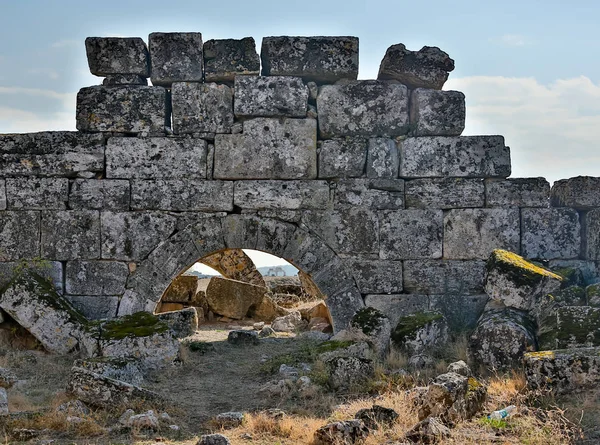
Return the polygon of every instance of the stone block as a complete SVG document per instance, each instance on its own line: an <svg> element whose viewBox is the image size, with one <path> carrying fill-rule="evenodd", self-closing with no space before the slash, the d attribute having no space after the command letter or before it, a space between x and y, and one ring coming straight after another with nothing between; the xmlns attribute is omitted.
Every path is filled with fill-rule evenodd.
<svg viewBox="0 0 600 445"><path fill-rule="evenodd" d="M147 257L152 250L172 234L176 226L176 217L160 212L108 212L102 212L101 218L102 234L102 258L127 261L140 261Z"/></svg>
<svg viewBox="0 0 600 445"><path fill-rule="evenodd" d="M279 76L269 77L247 76L236 76L235 81L235 98L234 112L236 117L306 117L308 102L308 90L300 77Z"/></svg>
<svg viewBox="0 0 600 445"><path fill-rule="evenodd" d="M68 178L6 178L6 193L8 208L12 210L39 210L50 209L62 210L66 209L66 204L68 200L69 182Z"/></svg>
<svg viewBox="0 0 600 445"><path fill-rule="evenodd" d="M337 182L337 187L334 194L334 204L335 208L341 208L350 206L366 207L373 210L391 210L404 209L404 181L400 179L350 179Z"/></svg>
<svg viewBox="0 0 600 445"><path fill-rule="evenodd" d="M556 308L554 313L541 322L540 331L538 341L541 350L548 350L600 346L600 308L585 306L565 306Z"/></svg>
<svg viewBox="0 0 600 445"><path fill-rule="evenodd" d="M584 240L583 247L585 258L591 260L600 260L600 210L592 210L585 215L585 223L583 233ZM598 268L598 276L600 276L600 262Z"/></svg>
<svg viewBox="0 0 600 445"><path fill-rule="evenodd" d="M236 181L234 191L234 205L243 209L262 210L262 209L285 210L314 209L326 209L329 203L330 189L326 181L286 181L267 180L263 181Z"/></svg>
<svg viewBox="0 0 600 445"><path fill-rule="evenodd" d="M74 295L65 296L75 308L84 316L89 320L103 320L116 318L120 297L116 296L98 296L94 295L90 296Z"/></svg>
<svg viewBox="0 0 600 445"><path fill-rule="evenodd" d="M126 180L119 180L103 179L99 180L93 179L80 179L72 182L69 197L69 207L72 209L111 210L129 210L130 202L130 183Z"/></svg>
<svg viewBox="0 0 600 445"><path fill-rule="evenodd" d="M448 211L444 217L444 259L487 259L495 249L503 249L518 253L520 252L520 234L519 213L518 209L454 209Z"/></svg>
<svg viewBox="0 0 600 445"><path fill-rule="evenodd" d="M85 259L100 259L100 216L98 211L88 210L68 210L66 211L43 211L41 219L41 257L48 259L62 261Z"/></svg>
<svg viewBox="0 0 600 445"><path fill-rule="evenodd" d="M395 328L400 318L418 312L427 311L429 308L429 298L425 295L399 294L386 295L370 294L365 297L365 306L377 309L383 313L388 317L393 328Z"/></svg>
<svg viewBox="0 0 600 445"><path fill-rule="evenodd" d="M114 261L69 261L66 266L65 277L66 293L72 295L98 296L105 295L120 295L124 293L126 281L129 274L128 264Z"/></svg>
<svg viewBox="0 0 600 445"><path fill-rule="evenodd" d="M380 225L380 258L386 260L417 259L433 259L442 257L443 212L439 210L414 210L383 211L379 213Z"/></svg>
<svg viewBox="0 0 600 445"><path fill-rule="evenodd" d="M161 299L161 303L191 303L198 291L198 277L194 275L182 275L173 280L173 281L163 295Z"/></svg>
<svg viewBox="0 0 600 445"><path fill-rule="evenodd" d="M400 177L407 178L434 177L496 177L505 178L511 174L510 151L504 144L504 138L500 136L464 136L458 137L432 136L426 137L407 138L399 143L400 153Z"/></svg>
<svg viewBox="0 0 600 445"><path fill-rule="evenodd" d="M189 138L182 139L174 138L149 138L145 139L131 138L110 138L107 143L106 154L106 178L138 179L169 179L176 178L181 179L186 178L203 179L207 178L207 144L205 140Z"/></svg>
<svg viewBox="0 0 600 445"><path fill-rule="evenodd" d="M116 86L112 87L98 86L81 88L77 96L76 125L79 131L86 132L157 133L164 133L167 122L167 94L164 88L153 86Z"/></svg>
<svg viewBox="0 0 600 445"><path fill-rule="evenodd" d="M314 179L317 175L316 134L317 124L315 119L285 119L257 118L243 122L243 134L215 135L214 171L213 175L215 179Z"/></svg>
<svg viewBox="0 0 600 445"><path fill-rule="evenodd" d="M132 74L118 74L116 75L110 75L105 78L102 83L103 86L114 86L131 85L135 85L148 86L148 82L146 77L141 76Z"/></svg>
<svg viewBox="0 0 600 445"><path fill-rule="evenodd" d="M202 82L203 78L203 43L201 33L151 33L149 36L149 49L151 61L151 80L153 85L169 87L174 82Z"/></svg>
<svg viewBox="0 0 600 445"><path fill-rule="evenodd" d="M181 82L175 82L172 87L171 93L172 97L172 107L173 129L175 134L198 133L204 132L217 133L230 133L234 121L233 106L233 93L230 87L213 83Z"/></svg>
<svg viewBox="0 0 600 445"><path fill-rule="evenodd" d="M298 268L307 274L315 274L324 269L325 266L332 262L335 257L334 251L329 247L317 236L302 229L298 228L293 235L289 236L287 244L282 255L277 255L291 262Z"/></svg>
<svg viewBox="0 0 600 445"><path fill-rule="evenodd" d="M405 199L407 208L417 208L424 209L431 208L444 209L478 207L483 207L485 203L485 190L483 180L479 179L461 178L427 178L411 180L405 182Z"/></svg>
<svg viewBox="0 0 600 445"><path fill-rule="evenodd" d="M600 177L580 176L567 179L563 179L555 182L552 187L551 194L551 206L556 207L570 207L579 210L588 210L600 207Z"/></svg>
<svg viewBox="0 0 600 445"><path fill-rule="evenodd" d="M139 37L126 38L110 37L87 37L85 42L88 64L91 73L97 76L104 77L117 74L134 74L145 78L149 77L149 56L148 49L145 42Z"/></svg>
<svg viewBox="0 0 600 445"><path fill-rule="evenodd" d="M403 289L403 270L401 261L386 261L366 259L351 259L346 261L353 274L355 280L359 289L362 294L379 294L400 293Z"/></svg>
<svg viewBox="0 0 600 445"><path fill-rule="evenodd" d="M4 179L0 179L0 210L6 210L7 206L6 190L5 181Z"/></svg>
<svg viewBox="0 0 600 445"><path fill-rule="evenodd" d="M354 37L295 37L284 36L280 37L263 37L261 52L262 70L262 76L299 76L305 80L314 81L318 83L332 83L342 79L356 79L358 74L358 38Z"/></svg>
<svg viewBox="0 0 600 445"><path fill-rule="evenodd" d="M470 331L475 328L478 320L483 312L489 297L485 294L475 295L459 295L445 294L443 295L433 295L429 297L430 309L442 313L446 319L451 332L459 334Z"/></svg>
<svg viewBox="0 0 600 445"><path fill-rule="evenodd" d="M317 106L319 114L319 129L321 138L326 139L345 136L383 137L393 137L407 134L409 127L408 104L408 90L404 85L370 80L361 80L335 85L327 85L320 87L317 99Z"/></svg>
<svg viewBox="0 0 600 445"><path fill-rule="evenodd" d="M466 114L465 97L462 92L454 91L440 91L431 89L417 88L411 93L410 110L410 119L413 136L458 136L464 131Z"/></svg>
<svg viewBox="0 0 600 445"><path fill-rule="evenodd" d="M47 177L51 176L74 177L81 176L85 177L103 172L104 168L104 139L102 135L83 134L78 132L44 132L40 133L14 134L0 135L0 176L36 176Z"/></svg>
<svg viewBox="0 0 600 445"><path fill-rule="evenodd" d="M256 49L255 40L251 37L247 37L239 40L233 39L229 39L209 40L205 42L203 47L204 57L204 72L205 82L229 82L233 83L236 75L258 75L260 72L260 59Z"/></svg>
<svg viewBox="0 0 600 445"><path fill-rule="evenodd" d="M52 283L54 287L59 294L63 294L63 267L61 262L34 259L30 261L21 260L18 262L0 262L0 289L5 287L15 275L19 271L27 270L32 271Z"/></svg>
<svg viewBox="0 0 600 445"><path fill-rule="evenodd" d="M544 178L539 177L537 178L531 178L489 179L485 179L486 199L486 207L539 207L544 208L549 206L550 188L548 181Z"/></svg>
<svg viewBox="0 0 600 445"><path fill-rule="evenodd" d="M233 211L233 182L215 181L181 180L175 179L173 180L133 180L131 187L131 206L133 210L160 210L183 211L201 211L208 212Z"/></svg>
<svg viewBox="0 0 600 445"><path fill-rule="evenodd" d="M206 290L206 297L210 309L215 313L234 319L240 319L244 318L252 306L258 305L263 299L267 290L265 287L256 286L251 284L219 277L212 277Z"/></svg>
<svg viewBox="0 0 600 445"><path fill-rule="evenodd" d="M596 282L600 276L596 267L596 263L593 261L574 259L569 260L557 259L548 261L548 268L558 274L563 274L567 273L567 276L576 277L582 277L584 284ZM580 271L581 275L578 275Z"/></svg>
<svg viewBox="0 0 600 445"><path fill-rule="evenodd" d="M394 140L385 138L373 138L368 141L366 172L368 178L389 179L394 179L398 177L399 155L398 149Z"/></svg>
<svg viewBox="0 0 600 445"><path fill-rule="evenodd" d="M360 293L356 287L351 287L351 288L340 291L334 294L327 295L326 303L331 315L334 333L336 333L343 329L347 328L356 312L364 306L364 302Z"/></svg>
<svg viewBox="0 0 600 445"><path fill-rule="evenodd" d="M332 249L338 253L352 254L379 253L379 223L377 213L364 208L349 208L335 211L309 211L304 213L302 221L310 230L324 240Z"/></svg>
<svg viewBox="0 0 600 445"><path fill-rule="evenodd" d="M561 259L578 258L580 253L581 239L580 232L581 232L579 216L576 210L564 208L550 209L542 209L522 208L521 213L521 247L523 256L527 258L546 259Z"/></svg>
<svg viewBox="0 0 600 445"><path fill-rule="evenodd" d="M485 261L479 260L456 261L452 260L406 260L404 264L404 290L409 293L435 295L449 294L462 295L475 295L484 293L483 289L485 274Z"/></svg>
<svg viewBox="0 0 600 445"><path fill-rule="evenodd" d="M367 151L367 140L363 138L355 138L347 137L342 138L327 140L319 142L318 158L319 178L346 178L359 177L363 176L365 170Z"/></svg>
<svg viewBox="0 0 600 445"><path fill-rule="evenodd" d="M4 211L0 213L0 261L8 261L37 258L40 256L40 212L34 211Z"/></svg>

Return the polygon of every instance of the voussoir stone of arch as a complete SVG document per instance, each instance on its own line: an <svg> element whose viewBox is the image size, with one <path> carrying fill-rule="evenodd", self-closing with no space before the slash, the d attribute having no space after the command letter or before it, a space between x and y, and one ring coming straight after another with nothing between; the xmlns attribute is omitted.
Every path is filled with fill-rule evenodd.
<svg viewBox="0 0 600 445"><path fill-rule="evenodd" d="M266 285L262 275L257 269L250 257L241 249L230 249L207 256L201 259L200 262L216 270L225 277L230 279L265 287Z"/></svg>

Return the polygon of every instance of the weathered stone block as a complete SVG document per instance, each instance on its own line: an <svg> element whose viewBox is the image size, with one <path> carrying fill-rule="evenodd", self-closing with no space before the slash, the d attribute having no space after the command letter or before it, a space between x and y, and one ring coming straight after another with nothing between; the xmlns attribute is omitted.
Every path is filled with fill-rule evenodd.
<svg viewBox="0 0 600 445"><path fill-rule="evenodd" d="M337 188L334 195L335 207L340 208L352 206L366 207L373 210L391 210L404 209L404 181L400 179L353 179L349 180L342 180L337 183Z"/></svg>
<svg viewBox="0 0 600 445"><path fill-rule="evenodd" d="M300 77L279 76L273 77L243 76L235 76L235 103L234 110L236 117L306 117L308 102L308 90Z"/></svg>
<svg viewBox="0 0 600 445"><path fill-rule="evenodd" d="M66 267L65 277L66 291L67 294L76 295L97 296L102 295L120 295L124 293L126 281L129 274L128 266L126 263L111 261L68 261Z"/></svg>
<svg viewBox="0 0 600 445"><path fill-rule="evenodd" d="M102 135L83 134L78 132L44 132L39 133L0 135L0 176L63 176L71 177L93 175L104 171L104 139Z"/></svg>
<svg viewBox="0 0 600 445"><path fill-rule="evenodd" d="M143 259L159 244L172 234L176 226L176 217L167 214L156 212L108 212L102 212L101 218L102 232L102 258L129 261L139 261Z"/></svg>
<svg viewBox="0 0 600 445"><path fill-rule="evenodd" d="M482 294L485 275L485 262L481 260L461 261L435 260L406 260L404 264L404 288L407 293L435 295L440 294L476 295Z"/></svg>
<svg viewBox="0 0 600 445"><path fill-rule="evenodd" d="M67 178L6 178L6 195L9 209L14 210L38 210L51 209L62 210L66 209L66 203L68 200L69 182Z"/></svg>
<svg viewBox="0 0 600 445"><path fill-rule="evenodd" d="M404 85L370 80L363 80L334 85L327 85L320 87L317 99L317 106L319 114L319 130L321 138L326 139L343 136L392 137L406 134L409 128L408 105L408 90Z"/></svg>
<svg viewBox="0 0 600 445"><path fill-rule="evenodd" d="M245 209L279 209L283 210L312 209L327 209L329 202L329 187L326 181L239 181L235 182L234 197L234 205Z"/></svg>
<svg viewBox="0 0 600 445"><path fill-rule="evenodd" d="M208 212L229 211L233 210L233 182L215 181L181 180L132 180L131 204L132 210L161 210L184 211L203 211Z"/></svg>
<svg viewBox="0 0 600 445"><path fill-rule="evenodd" d="M43 211L41 221L41 253L43 258L62 261L85 259L100 259L100 216L98 211L86 210L74 210L72 211Z"/></svg>
<svg viewBox="0 0 600 445"><path fill-rule="evenodd" d="M583 284L590 283L597 281L600 276L597 269L595 261L572 259L570 260L556 259L548 261L548 268L558 274L561 274L569 280L574 277L577 281L580 276L583 280ZM572 284L582 284L575 282Z"/></svg>
<svg viewBox="0 0 600 445"><path fill-rule="evenodd" d="M374 294L365 296L365 306L372 307L377 309L386 315L390 320L391 325L395 327L401 317L409 315L416 312L425 311L429 309L429 298L425 295L399 294L395 295L376 295Z"/></svg>
<svg viewBox="0 0 600 445"><path fill-rule="evenodd" d="M149 49L151 61L151 80L153 85L169 86L174 82L201 82L203 79L203 43L201 33L151 33L149 36Z"/></svg>
<svg viewBox="0 0 600 445"><path fill-rule="evenodd" d="M354 37L295 37L284 36L280 37L263 37L261 52L262 70L262 76L298 76L319 83L332 83L341 79L356 79L358 74L358 38Z"/></svg>
<svg viewBox="0 0 600 445"><path fill-rule="evenodd" d="M483 180L479 179L455 178L433 178L429 179L416 179L405 182L405 199L407 208L418 208L422 209L433 208L444 209L477 207L483 207L485 203L485 190Z"/></svg>
<svg viewBox="0 0 600 445"><path fill-rule="evenodd" d="M112 86L131 85L135 85L148 86L148 82L146 77L141 76L132 74L118 74L116 75L110 75L105 78L102 83L103 86Z"/></svg>
<svg viewBox="0 0 600 445"><path fill-rule="evenodd" d="M429 89L417 88L411 93L410 119L413 136L458 136L464 131L466 114L465 97L462 92L454 91L440 91Z"/></svg>
<svg viewBox="0 0 600 445"><path fill-rule="evenodd" d="M230 133L234 121L233 108L233 91L227 86L214 83L180 82L175 82L172 87L171 93L172 99L173 133L180 134L205 132L216 133Z"/></svg>
<svg viewBox="0 0 600 445"><path fill-rule="evenodd" d="M293 262L294 265L307 274L315 274L323 269L328 264L333 261L335 254L333 250L329 247L318 237L302 229L297 229L288 239L287 244L281 257Z"/></svg>
<svg viewBox="0 0 600 445"><path fill-rule="evenodd" d="M504 180L500 179L485 179L486 199L486 207L507 207L511 206L518 207L549 207L550 186L546 178L512 178Z"/></svg>
<svg viewBox="0 0 600 445"><path fill-rule="evenodd" d="M35 258L40 257L40 212L32 211L4 211L0 213L0 261L8 261Z"/></svg>
<svg viewBox="0 0 600 445"><path fill-rule="evenodd" d="M400 177L408 178L431 177L507 177L511 174L510 153L509 148L504 145L504 138L500 136L467 136L457 137L427 137L407 138L399 143L400 153Z"/></svg>
<svg viewBox="0 0 600 445"><path fill-rule="evenodd" d="M600 346L600 308L585 306L565 306L556 308L555 313L540 322L540 329L543 333L538 338L540 350L573 348L578 347L587 347Z"/></svg>
<svg viewBox="0 0 600 445"><path fill-rule="evenodd" d="M454 209L447 212L444 217L444 258L451 259L487 259L495 249L503 249L518 253L520 249L520 234L519 213L518 209Z"/></svg>
<svg viewBox="0 0 600 445"><path fill-rule="evenodd" d="M215 142L214 167L214 179L313 179L317 177L316 133L317 125L315 119L284 119L256 118L243 123L243 134L223 135L216 135Z"/></svg>
<svg viewBox="0 0 600 445"><path fill-rule="evenodd" d="M7 285L17 272L25 270L32 271L41 277L52 283L57 292L61 294L63 293L63 267L61 262L34 259L30 261L21 260L18 262L0 262L0 289Z"/></svg>
<svg viewBox="0 0 600 445"><path fill-rule="evenodd" d="M207 175L207 143L204 139L150 138L145 139L129 138L110 138L107 143L106 154L106 177L111 178L159 179L186 178L205 179Z"/></svg>
<svg viewBox="0 0 600 445"><path fill-rule="evenodd" d="M565 208L555 209L537 209L523 208L521 212L521 241L522 255L528 258L547 259L562 258L560 259L578 258L581 244L579 214L574 210Z"/></svg>
<svg viewBox="0 0 600 445"><path fill-rule="evenodd" d="M203 48L204 56L204 70L205 82L233 82L237 75L258 75L260 71L260 59L256 49L255 42L252 37L247 37L239 40L233 39L223 39L206 41Z"/></svg>
<svg viewBox="0 0 600 445"><path fill-rule="evenodd" d="M362 208L349 208L335 211L308 211L303 214L303 223L321 238L335 251L339 253L357 254L368 253L379 253L379 221L376 213L370 210Z"/></svg>
<svg viewBox="0 0 600 445"><path fill-rule="evenodd" d="M600 260L600 210L592 210L585 215L585 222L583 234L584 239L583 248L586 259L595 260ZM598 268L598 274L600 277L600 262Z"/></svg>
<svg viewBox="0 0 600 445"><path fill-rule="evenodd" d="M130 185L128 180L117 180L103 179L99 180L91 179L89 180L83 179L73 181L69 195L69 208L74 209L111 210L129 210L130 202Z"/></svg>
<svg viewBox="0 0 600 445"><path fill-rule="evenodd" d="M318 164L319 170L319 178L336 178L359 177L364 175L367 151L367 140L363 138L354 138L348 137L322 141L319 144L319 160Z"/></svg>
<svg viewBox="0 0 600 445"><path fill-rule="evenodd" d="M454 60L449 57L448 54L436 47L432 47L424 46L420 51L413 51L406 49L405 45L401 44L397 44L389 47L381 63L378 76L378 79L396 80L406 85L411 89L422 88L427 88L437 90L441 90L450 72L454 70Z"/></svg>
<svg viewBox="0 0 600 445"><path fill-rule="evenodd" d="M166 303L191 303L198 291L198 277L193 275L183 275L176 278L162 296L161 302Z"/></svg>
<svg viewBox="0 0 600 445"><path fill-rule="evenodd" d="M206 290L206 296L210 309L215 313L234 319L241 319L246 316L251 307L259 304L262 300L267 290L266 288L238 281L226 279L221 277L212 277Z"/></svg>
<svg viewBox="0 0 600 445"><path fill-rule="evenodd" d="M404 259L419 259L442 258L442 240L443 212L439 210L399 210L397 211L384 211L379 213L380 223L380 258L393 260Z"/></svg>
<svg viewBox="0 0 600 445"><path fill-rule="evenodd" d="M474 329L486 305L488 298L487 294L473 295L459 295L446 294L442 295L433 295L429 297L430 309L437 311L443 314L447 321L451 332L458 333L462 333Z"/></svg>
<svg viewBox="0 0 600 445"><path fill-rule="evenodd" d="M66 297L75 308L84 316L89 320L99 320L112 319L116 317L119 304L120 297L116 296L100 296L94 295L90 296L84 295L67 295Z"/></svg>
<svg viewBox="0 0 600 445"><path fill-rule="evenodd" d="M145 77L149 77L149 58L148 49L144 41L138 37L127 38L109 37L88 37L85 41L86 50L89 68L91 73L97 76L103 77L116 74L133 74Z"/></svg>
<svg viewBox="0 0 600 445"><path fill-rule="evenodd" d="M572 178L560 180L555 182L552 187L551 194L551 205L554 207L569 207L581 210L588 210L600 207L600 177L580 176Z"/></svg>
<svg viewBox="0 0 600 445"><path fill-rule="evenodd" d="M403 289L403 275L402 262L398 261L386 261L366 259L353 259L346 261L353 274L354 278L361 293L366 294L379 294L400 293Z"/></svg>
<svg viewBox="0 0 600 445"><path fill-rule="evenodd" d="M6 210L7 205L6 190L5 181L4 179L0 179L0 210Z"/></svg>
<svg viewBox="0 0 600 445"><path fill-rule="evenodd" d="M368 178L375 178L394 179L398 177L399 154L398 149L394 140L385 138L375 138L368 141L368 146L366 172Z"/></svg>
<svg viewBox="0 0 600 445"><path fill-rule="evenodd" d="M165 88L151 86L116 86L112 87L98 86L81 88L77 96L76 124L78 130L84 132L163 133L167 120L167 97Z"/></svg>

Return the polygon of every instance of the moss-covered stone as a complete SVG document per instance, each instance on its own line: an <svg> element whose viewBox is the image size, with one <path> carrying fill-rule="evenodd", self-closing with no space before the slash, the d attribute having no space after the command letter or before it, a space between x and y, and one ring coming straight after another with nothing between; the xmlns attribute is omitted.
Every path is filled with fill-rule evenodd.
<svg viewBox="0 0 600 445"><path fill-rule="evenodd" d="M594 308L587 306L564 306L556 309L556 312L544 320L544 324L540 328L540 333L538 338L540 349L555 349L575 347L588 347L600 345L600 308Z"/></svg>
<svg viewBox="0 0 600 445"><path fill-rule="evenodd" d="M375 331L379 330L383 322L386 317L381 311L372 307L365 307L358 310L352 319L351 325L359 329L366 335L370 335Z"/></svg>
<svg viewBox="0 0 600 445"><path fill-rule="evenodd" d="M562 282L565 279L559 275L541 267L525 259L519 255L509 251L498 249L492 253L486 265L488 273L494 269L499 269L512 278L516 285L530 285L536 283L542 277L546 277L556 279Z"/></svg>
<svg viewBox="0 0 600 445"><path fill-rule="evenodd" d="M443 315L437 312L419 312L400 318L400 319L396 327L392 332L391 337L394 342L399 345L404 343L408 339L413 339L416 337L418 330L435 321L443 319Z"/></svg>
<svg viewBox="0 0 600 445"><path fill-rule="evenodd" d="M579 286L583 285L585 281L582 272L578 268L572 267L564 267L560 268L554 269L552 272L562 277L563 279L563 286Z"/></svg>
<svg viewBox="0 0 600 445"><path fill-rule="evenodd" d="M589 285L586 289L586 296L588 305L594 307L600 307L600 283L599 283Z"/></svg>
<svg viewBox="0 0 600 445"><path fill-rule="evenodd" d="M160 321L158 317L146 312L139 312L106 322L101 325L101 331L100 335L103 340L119 340L128 337L145 337L166 332L169 329L167 324Z"/></svg>

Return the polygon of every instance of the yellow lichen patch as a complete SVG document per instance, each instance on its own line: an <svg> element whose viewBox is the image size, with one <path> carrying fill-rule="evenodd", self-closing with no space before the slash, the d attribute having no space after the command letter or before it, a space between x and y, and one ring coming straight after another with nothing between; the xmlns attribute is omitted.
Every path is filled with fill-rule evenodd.
<svg viewBox="0 0 600 445"><path fill-rule="evenodd" d="M554 351L541 351L537 352L533 352L525 353L525 358L529 358L538 359L548 358L552 359L556 356L555 355Z"/></svg>
<svg viewBox="0 0 600 445"><path fill-rule="evenodd" d="M562 281L564 280L562 277L550 271L536 265L526 260L522 257L512 252L500 249L496 249L493 254L498 261L502 261L507 263L515 267L521 268L529 271L535 273Z"/></svg>

